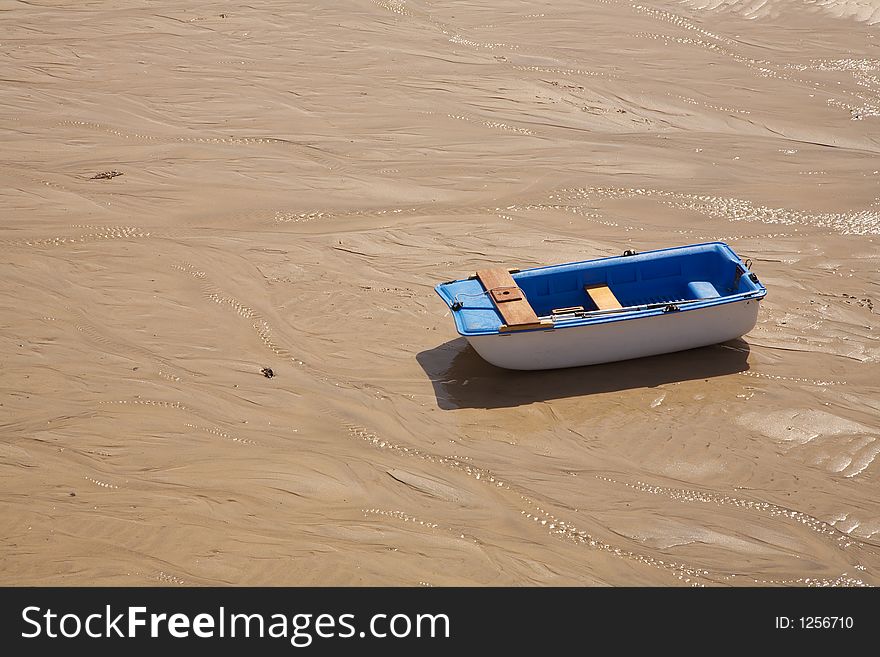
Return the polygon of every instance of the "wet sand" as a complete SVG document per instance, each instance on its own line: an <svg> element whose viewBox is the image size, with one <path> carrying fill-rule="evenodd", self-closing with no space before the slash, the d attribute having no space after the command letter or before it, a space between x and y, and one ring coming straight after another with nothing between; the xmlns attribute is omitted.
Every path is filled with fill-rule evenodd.
<svg viewBox="0 0 880 657"><path fill-rule="evenodd" d="M19 585L296 584L363 585L875 585L880 583L880 282L880 37L876 3L773 1L764 4L703 2L441 2L382 0L289 3L119 2L49 7L1 0L0 5L0 277L0 583ZM752 262L769 291L756 328L741 341L679 354L568 371L511 373L486 365L458 336L432 285L490 266L524 267L720 239Z"/></svg>

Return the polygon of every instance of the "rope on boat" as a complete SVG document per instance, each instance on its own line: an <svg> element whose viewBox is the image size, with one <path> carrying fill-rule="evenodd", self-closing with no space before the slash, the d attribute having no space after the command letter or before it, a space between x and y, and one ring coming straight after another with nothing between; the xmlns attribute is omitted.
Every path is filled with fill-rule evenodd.
<svg viewBox="0 0 880 657"><path fill-rule="evenodd" d="M453 298L453 302L451 306L453 311L459 310L463 307L463 303L459 299L459 297L463 297L476 298L480 297L485 296L490 293L491 290L484 290L483 292L477 293L460 293L456 294Z"/></svg>

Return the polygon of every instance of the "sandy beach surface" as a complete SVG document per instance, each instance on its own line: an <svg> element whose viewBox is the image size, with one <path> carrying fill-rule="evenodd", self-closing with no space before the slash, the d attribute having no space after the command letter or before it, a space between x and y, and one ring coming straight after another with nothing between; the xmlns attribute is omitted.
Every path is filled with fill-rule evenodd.
<svg viewBox="0 0 880 657"><path fill-rule="evenodd" d="M880 583L880 112L880 4L877 0L493 1L363 0L231 3L182 1L0 2L0 583L16 585L875 585ZM756 329L739 341L679 354L565 371L514 373L488 366L459 337L433 285L491 266L526 267L713 240L727 241L769 288Z"/></svg>

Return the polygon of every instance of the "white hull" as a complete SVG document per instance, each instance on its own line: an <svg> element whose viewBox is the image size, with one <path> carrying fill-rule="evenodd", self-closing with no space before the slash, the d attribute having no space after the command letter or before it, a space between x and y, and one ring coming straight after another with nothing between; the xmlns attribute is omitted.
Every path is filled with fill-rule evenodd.
<svg viewBox="0 0 880 657"><path fill-rule="evenodd" d="M589 365L630 359L690 349L735 339L749 332L756 324L760 300L751 299L705 307L667 313L663 315L546 330L524 331L487 335L466 336L469 342L483 359L499 367L520 370L553 369Z"/></svg>

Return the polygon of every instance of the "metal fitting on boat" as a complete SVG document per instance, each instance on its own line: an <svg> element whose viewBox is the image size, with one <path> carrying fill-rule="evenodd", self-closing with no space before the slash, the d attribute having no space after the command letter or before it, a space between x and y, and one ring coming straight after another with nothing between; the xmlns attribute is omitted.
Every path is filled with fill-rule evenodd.
<svg viewBox="0 0 880 657"><path fill-rule="evenodd" d="M663 312L666 313L678 311L680 310L679 306L675 304L668 304L663 308Z"/></svg>
<svg viewBox="0 0 880 657"><path fill-rule="evenodd" d="M622 255L625 256L629 256L638 255L638 252L634 250L628 249L624 251Z"/></svg>

